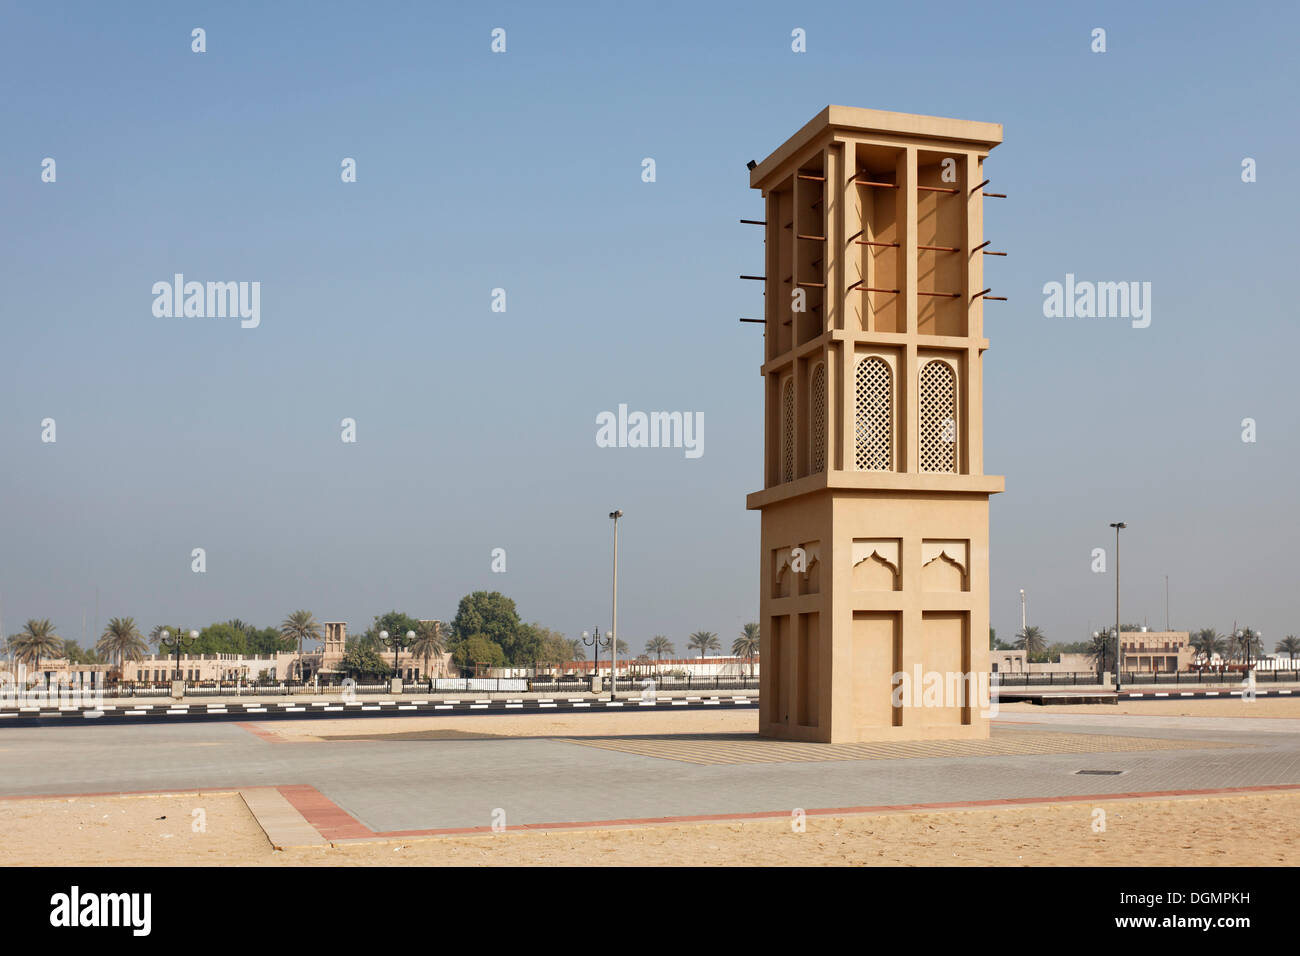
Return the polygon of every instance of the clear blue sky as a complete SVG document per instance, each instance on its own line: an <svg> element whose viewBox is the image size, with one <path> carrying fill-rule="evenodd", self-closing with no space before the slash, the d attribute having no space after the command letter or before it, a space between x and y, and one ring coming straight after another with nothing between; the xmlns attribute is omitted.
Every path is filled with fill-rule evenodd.
<svg viewBox="0 0 1300 956"><path fill-rule="evenodd" d="M987 207L986 235L1012 254L989 265L990 283L1011 301L986 308L986 471L1008 476L992 507L992 617L1001 637L1019 627L1018 588L1050 640L1078 640L1112 614L1113 578L1090 572L1091 548L1111 546L1108 521L1125 519L1124 617L1162 626L1167 573L1175 628L1253 624L1273 641L1299 629L1295 564L1298 179L1296 6L1063 4L563 4L5 4L0 39L0 236L0 589L6 634L28 617L50 617L67 638L113 615L196 626L233 616L268 625L299 606L357 629L388 608L448 619L466 591L498 588L516 599L523 617L569 633L609 621L610 510L622 507L620 632L638 651L646 637L715 630L727 642L758 612L758 519L743 498L761 485L761 330L735 319L762 313L758 289L735 276L762 269L758 231L735 222L762 213L745 171L829 103L1001 122L1006 133L986 169L1010 199ZM261 281L261 327L245 331L233 320L154 318L150 286L178 271L192 279ZM1153 323L1141 331L1118 319L1044 319L1042 285L1065 277L1153 283ZM705 454L595 447L595 416L618 407L704 412ZM357 419L358 443L339 441L341 418ZM206 548L207 574L190 573L191 548ZM492 28L507 29L507 54L489 52ZM1089 52L1092 28L1106 28L1108 53ZM357 159L358 183L340 183L342 158ZM1258 160L1258 183L1240 181L1242 158ZM207 53L191 53L191 28L207 30ZM57 420L57 444L40 443L43 418ZM1257 419L1258 442L1240 441L1242 418ZM507 289L507 313L489 311L494 287ZM489 571L494 547L507 549L507 573ZM807 54L790 52L793 28L807 30ZM57 160L57 183L39 181L44 157ZM641 182L642 158L657 160L657 183Z"/></svg>

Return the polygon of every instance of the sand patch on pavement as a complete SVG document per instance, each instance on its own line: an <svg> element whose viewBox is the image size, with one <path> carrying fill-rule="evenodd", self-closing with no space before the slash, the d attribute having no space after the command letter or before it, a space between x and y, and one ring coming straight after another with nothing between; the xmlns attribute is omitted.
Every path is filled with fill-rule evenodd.
<svg viewBox="0 0 1300 956"><path fill-rule="evenodd" d="M1174 697L1136 701L1123 701L1115 705L1039 705L1021 702L1001 704L1000 711L1014 713L1060 714L1077 713L1107 715L1222 717L1275 718L1300 718L1300 694L1295 697L1271 698L1257 697L1254 702L1246 702L1239 698L1192 700L1181 700Z"/></svg>
<svg viewBox="0 0 1300 956"><path fill-rule="evenodd" d="M536 715L488 714L468 716L419 716L266 721L255 724L259 729L277 734L284 740L328 740L332 738L360 739L365 737L433 731L455 731L461 734L512 737L568 737L681 733L722 733L755 734L759 728L757 709L726 710L730 705L720 705L717 709L675 712L657 709L651 712Z"/></svg>

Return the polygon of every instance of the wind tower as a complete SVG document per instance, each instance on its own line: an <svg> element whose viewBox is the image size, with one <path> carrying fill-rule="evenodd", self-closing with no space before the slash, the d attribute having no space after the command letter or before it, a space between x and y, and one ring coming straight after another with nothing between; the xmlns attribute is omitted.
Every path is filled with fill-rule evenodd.
<svg viewBox="0 0 1300 956"><path fill-rule="evenodd" d="M982 407L983 303L995 298L984 285L984 256L997 255L983 238L982 207L988 193L983 161L1003 137L998 124L830 106L750 171L750 183L765 199L765 243L765 276L746 276L764 284L764 488L747 496L747 508L761 511L761 734L774 737L825 742L988 737L988 721L969 676L989 672L988 501L1005 480L982 472Z"/></svg>

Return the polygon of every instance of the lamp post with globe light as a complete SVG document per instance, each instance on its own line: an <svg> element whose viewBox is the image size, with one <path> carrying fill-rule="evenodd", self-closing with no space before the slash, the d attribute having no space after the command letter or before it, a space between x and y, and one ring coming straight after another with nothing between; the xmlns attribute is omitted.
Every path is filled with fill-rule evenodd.
<svg viewBox="0 0 1300 956"><path fill-rule="evenodd" d="M399 651L408 647L416 640L416 633L412 630L408 630L404 635L394 634L390 636L388 631L382 629L379 636L384 645L392 648L394 655L394 678L400 677L398 666Z"/></svg>
<svg viewBox="0 0 1300 956"><path fill-rule="evenodd" d="M182 648L192 646L199 636L198 631L192 630L186 634L179 632L174 635L164 629L159 635L159 648L166 647L174 648L175 658L175 666L173 676L174 680L180 680L180 660Z"/></svg>
<svg viewBox="0 0 1300 956"><path fill-rule="evenodd" d="M593 676L599 678L599 652L601 647L611 646L613 638L613 631L607 631L603 637L598 627L589 632L584 630L582 634L583 643L594 648L593 653Z"/></svg>

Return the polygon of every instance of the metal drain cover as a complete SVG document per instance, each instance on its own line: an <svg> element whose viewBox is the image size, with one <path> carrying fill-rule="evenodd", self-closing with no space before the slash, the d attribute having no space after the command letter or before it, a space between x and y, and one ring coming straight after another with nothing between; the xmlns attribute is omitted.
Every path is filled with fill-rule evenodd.
<svg viewBox="0 0 1300 956"><path fill-rule="evenodd" d="M1124 773L1126 771L1120 770L1098 770L1086 769L1075 771L1076 775L1119 775Z"/></svg>

